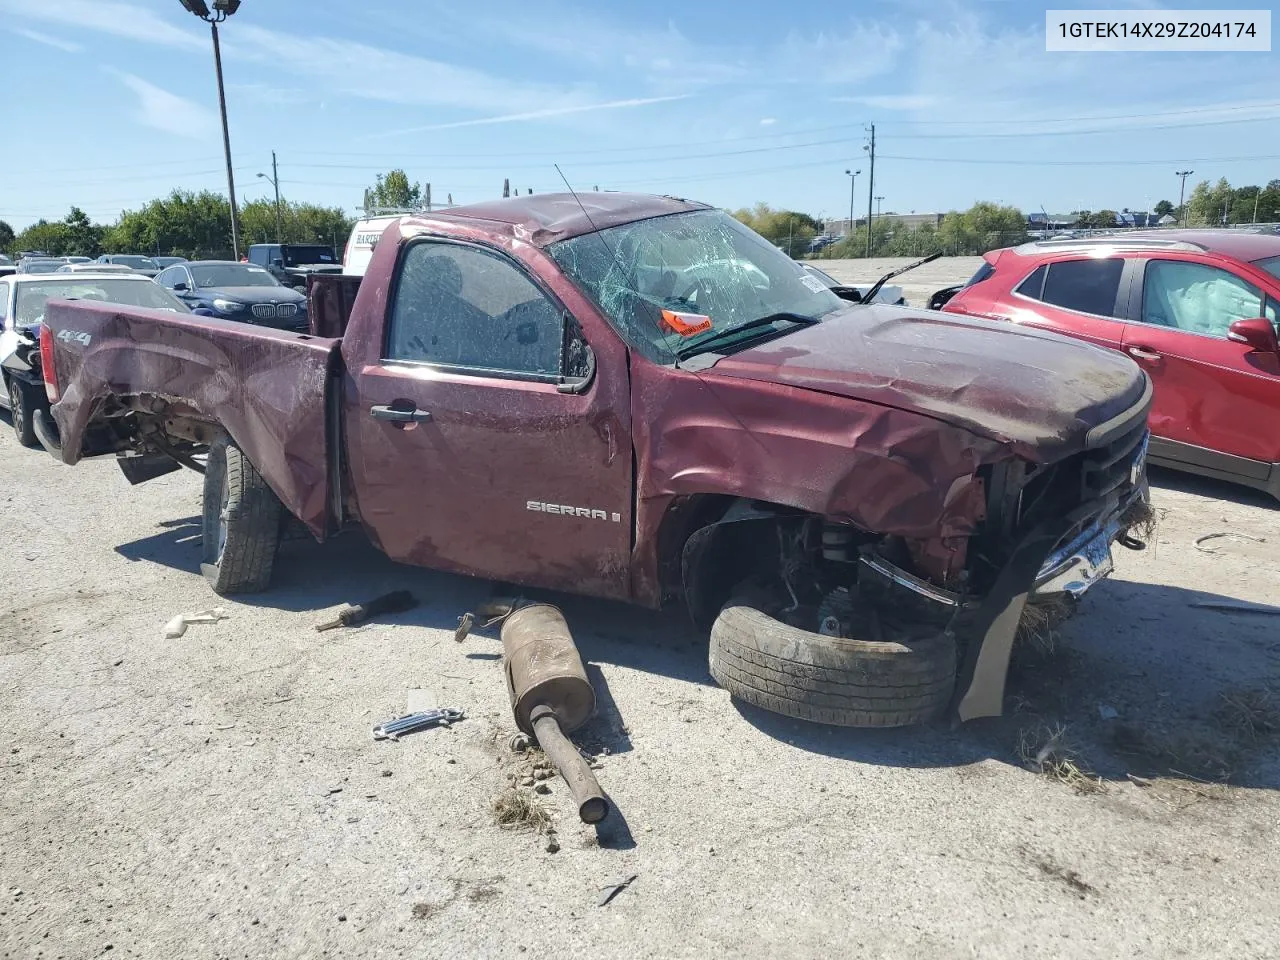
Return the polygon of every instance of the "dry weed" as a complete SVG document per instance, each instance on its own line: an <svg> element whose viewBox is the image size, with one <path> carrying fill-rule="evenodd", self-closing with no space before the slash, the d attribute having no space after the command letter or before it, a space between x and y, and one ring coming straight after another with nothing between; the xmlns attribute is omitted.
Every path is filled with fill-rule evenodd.
<svg viewBox="0 0 1280 960"><path fill-rule="evenodd" d="M1052 659L1056 654L1060 627L1074 612L1074 604L1066 599L1047 599L1025 605L1018 627L1016 641L1027 644L1043 659Z"/></svg>
<svg viewBox="0 0 1280 960"><path fill-rule="evenodd" d="M501 826L508 829L532 829L539 833L545 832L550 825L551 819L545 808L533 793L510 786L493 799L492 809L495 820Z"/></svg>
<svg viewBox="0 0 1280 960"><path fill-rule="evenodd" d="M1022 728L1018 733L1017 755L1025 765L1052 780L1063 784L1082 794L1092 794L1104 792L1106 788L1105 782L1081 760L1078 749L1068 741L1066 726L1059 725L1052 728L1044 726Z"/></svg>
<svg viewBox="0 0 1280 960"><path fill-rule="evenodd" d="M1220 702L1214 713L1214 718L1227 732L1251 743L1261 740L1280 732L1280 706L1271 690L1265 689L1243 689L1223 692L1220 696Z"/></svg>

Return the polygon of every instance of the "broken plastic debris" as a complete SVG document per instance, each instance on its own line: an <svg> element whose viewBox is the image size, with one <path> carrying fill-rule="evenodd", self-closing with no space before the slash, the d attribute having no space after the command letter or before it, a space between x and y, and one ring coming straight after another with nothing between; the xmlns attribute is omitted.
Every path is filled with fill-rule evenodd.
<svg viewBox="0 0 1280 960"><path fill-rule="evenodd" d="M223 607L216 607L209 610L200 611L192 614L179 614L166 623L164 627L164 636L168 639L174 639L183 636L189 624L210 623L215 623L229 616Z"/></svg>

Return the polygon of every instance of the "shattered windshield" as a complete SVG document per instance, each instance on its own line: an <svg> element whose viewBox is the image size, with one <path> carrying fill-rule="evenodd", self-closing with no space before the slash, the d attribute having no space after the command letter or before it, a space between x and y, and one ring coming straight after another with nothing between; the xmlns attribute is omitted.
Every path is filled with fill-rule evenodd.
<svg viewBox="0 0 1280 960"><path fill-rule="evenodd" d="M783 314L804 320L820 318L845 304L798 264L741 223L721 211L705 210L648 219L557 242L548 250L569 277L596 302L627 341L655 362L669 363L678 350L684 356L714 337L716 352L761 334L759 319ZM690 315L709 318L709 323L664 320L663 311L675 311L686 321ZM742 338L731 335L742 327Z"/></svg>

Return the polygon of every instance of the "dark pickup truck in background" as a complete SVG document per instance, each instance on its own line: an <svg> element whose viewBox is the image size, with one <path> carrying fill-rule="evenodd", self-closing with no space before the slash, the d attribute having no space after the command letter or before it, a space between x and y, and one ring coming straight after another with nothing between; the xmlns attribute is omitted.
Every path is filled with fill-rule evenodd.
<svg viewBox="0 0 1280 960"><path fill-rule="evenodd" d="M1112 541L1138 546L1127 531L1144 509L1149 381L1127 357L1016 326L842 299L729 215L690 201L596 192L516 198L405 218L387 228L362 281L340 277L313 284L312 334L294 334L220 320L87 303L51 302L40 342L52 416L37 419L40 442L66 463L112 454L133 483L188 465L204 473L204 570L219 593L267 587L284 512L297 517L319 540L357 526L396 561L525 585L623 600L651 607L678 600L711 629L711 673L737 697L794 716L847 725L901 725L951 712L962 719L998 713L1013 634L1028 602L1076 598L1110 571Z"/></svg>
<svg viewBox="0 0 1280 960"><path fill-rule="evenodd" d="M316 244L252 244L247 253L248 262L266 269L283 285L305 291L308 280L313 276L327 274L340 274L343 268L332 247Z"/></svg>

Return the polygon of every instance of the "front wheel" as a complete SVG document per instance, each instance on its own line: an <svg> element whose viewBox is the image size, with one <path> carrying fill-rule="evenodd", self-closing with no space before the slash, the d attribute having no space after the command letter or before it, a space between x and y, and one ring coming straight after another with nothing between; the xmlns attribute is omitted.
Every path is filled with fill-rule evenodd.
<svg viewBox="0 0 1280 960"><path fill-rule="evenodd" d="M279 538L282 505L255 467L232 441L223 438L210 446L204 479L202 531L202 571L216 593L223 595L261 591L269 585Z"/></svg>
<svg viewBox="0 0 1280 960"><path fill-rule="evenodd" d="M35 407L34 398L30 387L16 377L10 376L8 386L8 393L12 425L17 439L23 446L34 447L38 445L32 420L32 412Z"/></svg>
<svg viewBox="0 0 1280 960"><path fill-rule="evenodd" d="M722 610L711 630L710 671L717 682L736 698L769 711L804 720L849 727L894 727L931 721L942 715L952 695L956 670L955 640L941 628L922 625L885 639L867 640L819 634L783 622L763 610L770 605L754 592L739 592Z"/></svg>

